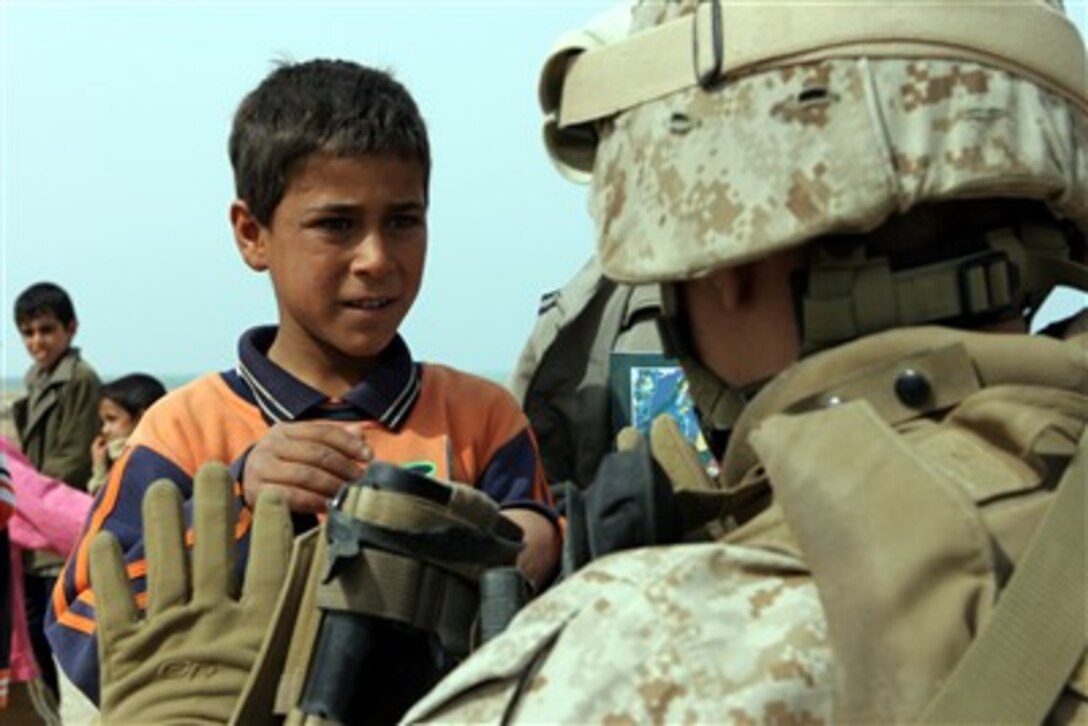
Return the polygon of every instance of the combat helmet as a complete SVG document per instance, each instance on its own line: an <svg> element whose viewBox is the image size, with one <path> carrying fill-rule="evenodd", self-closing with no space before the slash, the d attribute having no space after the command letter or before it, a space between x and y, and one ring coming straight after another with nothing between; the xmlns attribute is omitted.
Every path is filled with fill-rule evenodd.
<svg viewBox="0 0 1088 726"><path fill-rule="evenodd" d="M809 269L795 300L804 353L891 327L935 323L969 324L1031 315L1057 284L1088 289L1084 247L1088 226L1088 77L1084 41L1059 4L1042 0L915 2L856 0L846 3L715 0L643 1L632 6L629 29L599 25L563 39L545 65L539 88L549 152L566 177L590 181L599 259L607 276L626 283L675 282L810 244ZM992 220L970 239L950 239L961 232L912 239L921 211L937 210L944 230L964 209ZM679 353L695 388L705 388L708 376L683 351ZM741 404L719 391L715 396L729 410Z"/></svg>
<svg viewBox="0 0 1088 726"><path fill-rule="evenodd" d="M546 145L561 173L590 185L598 255L606 275L623 283L665 282L666 333L688 376L708 429L729 429L751 391L734 390L700 365L678 322L675 282L805 246L807 270L793 286L803 355L874 332L915 324L975 325L1031 316L1057 284L1088 290L1084 245L1088 230L1088 74L1084 41L1057 0L944 1L853 0L849 2L720 0L640 0L631 6L629 27L601 21L563 39L544 66L540 86Z"/></svg>

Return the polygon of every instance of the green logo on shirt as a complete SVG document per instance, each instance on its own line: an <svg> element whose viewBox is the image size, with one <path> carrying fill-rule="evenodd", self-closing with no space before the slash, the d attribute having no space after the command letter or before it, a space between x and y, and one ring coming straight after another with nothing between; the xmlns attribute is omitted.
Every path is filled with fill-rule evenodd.
<svg viewBox="0 0 1088 726"><path fill-rule="evenodd" d="M416 461L406 463L401 465L402 468L413 473L419 474L424 476L433 477L437 471L437 467L435 463L430 461Z"/></svg>

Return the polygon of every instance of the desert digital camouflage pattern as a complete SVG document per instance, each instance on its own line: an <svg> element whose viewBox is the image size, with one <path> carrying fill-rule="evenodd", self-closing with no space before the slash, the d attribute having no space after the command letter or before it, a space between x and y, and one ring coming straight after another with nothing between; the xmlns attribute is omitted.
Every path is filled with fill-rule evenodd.
<svg viewBox="0 0 1088 726"><path fill-rule="evenodd" d="M749 520L721 521L721 542L626 551L592 563L527 607L504 634L473 655L409 713L408 721L507 723L904 723L921 718L1002 608L999 596L1020 581L1017 570L1058 495L1083 489L1062 472L1084 446L1088 409L1088 336L1068 341L927 327L892 329L813 354L776 376L738 414L717 484L726 490L770 488L775 503ZM594 160L590 207L598 228L598 253L607 276L630 283L678 281L794 247L830 233L865 233L922 203L967 198L1038 199L1088 233L1088 126L1083 101L1057 94L996 65L935 56L931 58L837 58L739 75L707 91L695 85L596 121L597 147L588 155L573 135L552 150L559 164ZM1047 701L1049 724L1088 720L1085 635L1055 647L1040 628L1010 662L1026 676L1007 691L1024 691L1040 660L1069 659ZM697 3L652 1L634 7L631 34L692 12ZM908 404L896 390L905 374L926 380L927 400ZM1088 551L1082 530L1060 540L1074 553ZM1084 599L1083 582L1076 597L1033 609L1045 613ZM992 690L969 692L976 701L997 699ZM541 97L559 98L550 76ZM1074 556L1069 582L1084 575Z"/></svg>
<svg viewBox="0 0 1088 726"><path fill-rule="evenodd" d="M697 85L600 121L590 206L598 231L598 252L607 276L626 282L675 281L705 273L722 264L738 264L831 232L863 233L923 202L958 198L1007 197L1045 200L1055 212L1088 232L1088 120L1070 101L996 67L934 59L837 59L770 70L731 79L709 93ZM632 33L691 12L694 2L646 2L633 10Z"/></svg>
<svg viewBox="0 0 1088 726"><path fill-rule="evenodd" d="M1046 338L964 332L932 327L889 331L814 355L791 368L762 391L745 410L727 454L722 484L731 489L761 481L773 487L776 504L716 543L633 550L595 561L527 607L506 631L448 676L407 715L408 722L641 724L646 723L903 723L916 720L992 613L996 594L1012 563L1020 559L1054 493L1050 488L1061 471L1045 462L1071 455L1088 419L1088 335L1064 342ZM1082 641L1073 645L1081 661L1050 715L1052 724L1077 723L1088 717L1088 677ZM903 407L892 391L903 368L924 371L935 392L929 408ZM1067 544L1085 552L1084 532ZM827 457L834 449L852 451L851 457Z"/></svg>
<svg viewBox="0 0 1088 726"><path fill-rule="evenodd" d="M563 33L556 42L541 74L538 90L539 100L546 113L543 134L545 145L557 171L571 182L586 184L591 180L595 145L587 139L559 130L554 113L562 93L563 76L569 60L575 54L621 41L630 32L632 1L616 4L594 16L582 26Z"/></svg>
<svg viewBox="0 0 1088 726"><path fill-rule="evenodd" d="M675 723L826 723L830 717L831 663L826 628L814 585L797 561L784 555L744 547L710 544L636 550L593 562L560 587L530 605L503 636L485 646L410 711L404 722L499 723L506 717L522 723L648 724Z"/></svg>

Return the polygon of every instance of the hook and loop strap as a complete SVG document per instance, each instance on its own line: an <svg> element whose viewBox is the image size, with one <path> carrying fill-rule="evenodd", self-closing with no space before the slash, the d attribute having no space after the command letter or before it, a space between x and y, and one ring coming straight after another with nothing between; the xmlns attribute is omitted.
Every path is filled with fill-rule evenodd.
<svg viewBox="0 0 1088 726"><path fill-rule="evenodd" d="M354 612L403 623L423 631L435 633L450 652L462 657L470 651L469 638L473 621L478 611L479 597L477 582L419 560L375 549L365 548L333 581L318 585L316 603L322 610Z"/></svg>
<svg viewBox="0 0 1088 726"><path fill-rule="evenodd" d="M990 618L925 711L921 723L1042 723L1085 651L1088 628L1088 538L1085 521L1088 508L1088 430L1081 437L1076 453L1060 480L1054 500L1015 569Z"/></svg>
<svg viewBox="0 0 1088 726"><path fill-rule="evenodd" d="M699 3L696 12L636 34L620 42L586 51L574 58L564 80L558 117L561 128L592 122L698 84L706 86L731 76L774 67L838 58L919 58L969 61L1000 68L1041 84L1088 111L1088 62L1078 28L1064 15L1041 0L978 3L908 2L764 4L741 0L717 0Z"/></svg>

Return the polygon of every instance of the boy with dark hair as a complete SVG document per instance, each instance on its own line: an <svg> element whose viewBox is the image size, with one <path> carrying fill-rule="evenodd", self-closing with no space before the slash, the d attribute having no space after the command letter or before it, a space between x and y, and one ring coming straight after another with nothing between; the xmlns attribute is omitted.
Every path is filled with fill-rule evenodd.
<svg viewBox="0 0 1088 726"><path fill-rule="evenodd" d="M97 406L100 382L92 367L82 360L78 349L71 345L79 325L71 299L61 287L47 281L30 286L19 295L14 306L15 324L34 363L25 376L27 395L13 404L13 414L21 446L27 457L42 473L80 488L89 476L91 464L87 448L97 432Z"/></svg>
<svg viewBox="0 0 1088 726"><path fill-rule="evenodd" d="M427 239L426 214L430 155L425 125L407 90L385 73L343 61L318 60L279 67L241 102L228 144L238 194L229 215L239 250L249 268L270 274L277 302L279 325L251 329L240 338L238 367L206 376L169 394L144 416L98 498L82 542L55 592L49 633L66 674L95 701L99 690L94 617L87 564L87 550L96 533L107 530L119 537L130 573L142 571L144 560L140 506L145 491L156 480L168 477L188 500L196 470L207 461L224 461L238 483L240 561L246 560L252 507L261 488L280 488L294 514L296 528L310 524L344 483L358 478L372 458L411 466L437 477L474 486L491 496L526 534L518 564L527 578L539 585L549 578L557 560L559 536L533 439L525 418L510 395L493 383L439 365L416 363L397 331L420 289ZM142 574L131 578L138 593L146 588Z"/></svg>
<svg viewBox="0 0 1088 726"><path fill-rule="evenodd" d="M97 416L100 381L92 367L82 360L78 348L71 346L79 325L72 302L64 289L52 282L41 282L30 286L17 297L14 307L15 324L34 363L25 375L26 396L13 403L13 417L22 451L39 472L83 490L92 469L89 447L99 429ZM45 681L55 693L57 686L49 645L44 633L45 611L54 582L64 562L59 556L45 550L29 550L24 553L25 604L34 652Z"/></svg>

